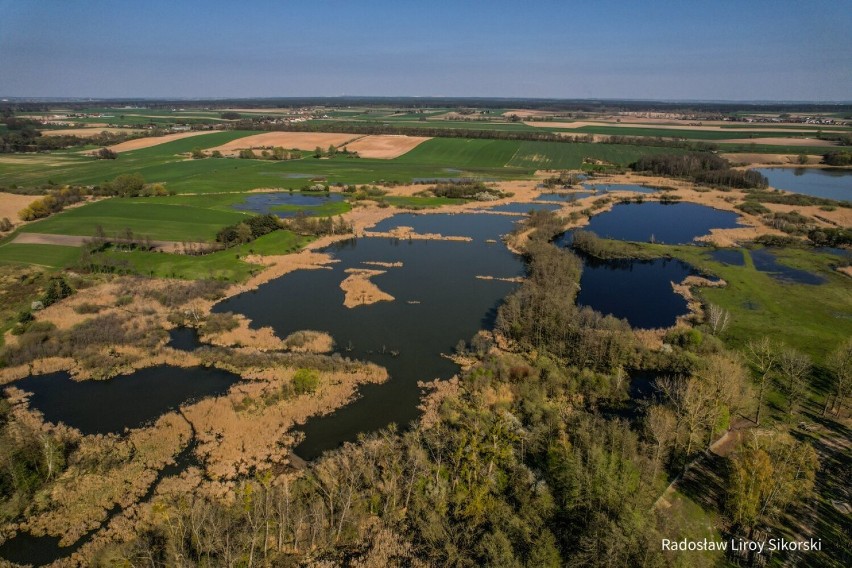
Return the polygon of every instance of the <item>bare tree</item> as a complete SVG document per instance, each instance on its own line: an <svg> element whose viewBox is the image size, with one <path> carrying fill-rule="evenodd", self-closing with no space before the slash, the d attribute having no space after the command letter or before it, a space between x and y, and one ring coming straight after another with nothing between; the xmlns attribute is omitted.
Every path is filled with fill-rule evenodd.
<svg viewBox="0 0 852 568"><path fill-rule="evenodd" d="M788 398L788 415L792 415L797 407L801 402L807 389L807 379L812 367L811 359L805 354L793 348L785 348L780 354L778 364L781 381L781 388Z"/></svg>
<svg viewBox="0 0 852 568"><path fill-rule="evenodd" d="M714 336L724 332L730 323L730 313L726 310L715 304L709 304L707 307L707 321Z"/></svg>
<svg viewBox="0 0 852 568"><path fill-rule="evenodd" d="M650 438L654 441L655 445L654 464L653 477L656 477L659 467L665 460L668 453L677 435L677 418L671 410L663 405L656 404L650 407L645 420L645 426Z"/></svg>
<svg viewBox="0 0 852 568"><path fill-rule="evenodd" d="M829 357L827 361L827 365L831 372L833 383L833 392L826 396L826 403L822 413L824 415L831 409L837 416L845 403L852 390L852 338L850 338L836 349Z"/></svg>
<svg viewBox="0 0 852 568"><path fill-rule="evenodd" d="M777 366L778 360L778 352L776 347L768 337L764 336L762 339L749 341L746 347L745 354L748 361L758 374L758 381L757 404L755 423L759 426L765 393L767 380L772 372Z"/></svg>
<svg viewBox="0 0 852 568"><path fill-rule="evenodd" d="M726 412L730 417L741 410L745 395L746 373L738 357L728 353L721 353L708 356L704 367L698 370L696 376L704 382L703 391L707 397L708 426L707 445L711 445L716 429L721 426L720 422Z"/></svg>

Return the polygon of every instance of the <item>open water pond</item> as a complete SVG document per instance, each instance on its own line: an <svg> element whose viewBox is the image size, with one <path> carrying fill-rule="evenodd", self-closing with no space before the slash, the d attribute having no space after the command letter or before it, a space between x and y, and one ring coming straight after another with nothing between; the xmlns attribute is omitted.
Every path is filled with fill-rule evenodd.
<svg viewBox="0 0 852 568"><path fill-rule="evenodd" d="M673 291L671 283L680 283L686 276L696 273L691 266L679 260L662 258L650 260L601 260L581 254L584 263L577 303L616 317L626 319L633 328L648 329L668 327L676 322L677 317L687 313L687 301Z"/></svg>
<svg viewBox="0 0 852 568"><path fill-rule="evenodd" d="M744 259L742 249L718 249L710 252L710 257L714 260L723 264L734 266L744 266Z"/></svg>
<svg viewBox="0 0 852 568"><path fill-rule="evenodd" d="M184 368L161 365L143 369L107 380L74 381L67 372L31 376L13 383L16 387L31 393L30 405L43 413L46 421L54 423L61 422L78 429L85 435L94 434L121 433L125 428L140 427L187 402L224 393L239 380L238 376L219 369L198 367Z"/></svg>
<svg viewBox="0 0 852 568"><path fill-rule="evenodd" d="M679 203L667 204L656 202L617 204L611 210L592 217L589 223L584 229L596 233L599 237L638 242L654 242L668 244L690 244L697 237L708 234L712 228L738 228L737 214L691 203Z"/></svg>
<svg viewBox="0 0 852 568"><path fill-rule="evenodd" d="M185 327L177 327L169 331L170 340L166 345L177 350L190 352L196 350L200 345L198 332L195 328Z"/></svg>
<svg viewBox="0 0 852 568"><path fill-rule="evenodd" d="M43 566L74 553L82 543L82 539L76 543L63 548L59 546L60 537L44 536L37 537L25 532L17 535L0 546L0 558L17 564L39 566Z"/></svg>
<svg viewBox="0 0 852 568"><path fill-rule="evenodd" d="M627 191L648 194L658 192L659 188L634 184L583 184L584 188L593 192L597 190L598 193L606 193L618 191Z"/></svg>
<svg viewBox="0 0 852 568"><path fill-rule="evenodd" d="M335 339L337 352L356 359L371 361L386 367L391 377L385 384L360 386L361 398L328 416L311 419L302 428L307 438L294 451L304 459L313 459L326 450L355 439L360 432L374 431L393 423L404 426L417 417L421 391L416 382L451 377L459 368L441 354L451 354L459 340L468 341L479 329L492 327L500 301L518 285L512 282L479 279L475 276L514 277L524 275L525 267L520 257L509 252L505 247L483 242L511 231L515 218L508 216L480 214L456 215L435 214L423 215L398 214L374 229L382 232L397 226L413 226L420 232L474 237L474 242L435 241L371 238L352 239L324 249L341 261L326 269L296 271L215 305L214 311L241 313L252 319L252 327L271 326L281 338L304 328L325 331ZM344 294L340 287L346 269L355 267L387 270L371 280L381 289L396 298L392 301L350 308L343 306ZM371 261L404 263L401 267L385 268L363 264Z"/></svg>
<svg viewBox="0 0 852 568"><path fill-rule="evenodd" d="M309 215L312 208L321 206L327 203L344 201L344 196L337 193L322 193L308 194L296 192L277 192L275 193L263 193L251 194L241 203L233 205L234 209L261 214L274 214L281 218L293 217L301 208ZM291 210L281 210L281 206L299 208Z"/></svg>
<svg viewBox="0 0 852 568"><path fill-rule="evenodd" d="M806 195L842 201L852 201L852 170L836 169L802 168L764 168L755 170L767 177L770 186L775 188Z"/></svg>
<svg viewBox="0 0 852 568"><path fill-rule="evenodd" d="M759 271L767 273L777 280L784 282L800 284L815 285L824 283L826 279L819 275L803 270L788 266L778 262L775 252L770 249L762 248L749 251L755 267Z"/></svg>

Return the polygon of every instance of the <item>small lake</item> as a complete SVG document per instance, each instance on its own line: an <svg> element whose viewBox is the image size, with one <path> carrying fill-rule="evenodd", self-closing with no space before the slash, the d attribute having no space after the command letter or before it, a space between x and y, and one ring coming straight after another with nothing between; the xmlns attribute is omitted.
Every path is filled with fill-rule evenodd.
<svg viewBox="0 0 852 568"><path fill-rule="evenodd" d="M755 170L767 177L770 186L775 188L806 195L842 201L852 201L852 170L836 169L802 168L763 168Z"/></svg>
<svg viewBox="0 0 852 568"><path fill-rule="evenodd" d="M734 266L744 266L744 259L742 249L718 249L710 252L710 257L714 260L723 264Z"/></svg>
<svg viewBox="0 0 852 568"><path fill-rule="evenodd" d="M399 214L382 222L375 230L385 231L397 226L414 226L418 231L474 237L472 242L434 241L376 238L351 239L324 249L340 261L327 270L296 271L215 305L214 311L242 313L252 319L252 327L271 326L281 338L301 329L325 330L335 339L337 351L345 356L386 366L391 378L383 384L359 387L360 398L330 415L311 419L301 428L307 437L295 450L298 456L311 460L324 451L356 439L358 433L379 430L392 422L405 427L418 416L421 391L416 382L451 377L459 368L440 354L451 354L459 340L469 341L478 330L492 328L499 303L518 285L510 282L479 279L475 276L517 277L526 273L522 259L505 248L484 242L510 231L516 219L508 216L480 214L457 215L435 214L421 215ZM344 294L339 287L347 268L366 267L364 261L403 262L403 266L389 269L371 280L380 288L396 300L351 308L343 306Z"/></svg>
<svg viewBox="0 0 852 568"><path fill-rule="evenodd" d="M174 349L188 352L193 351L199 347L199 338L197 329L188 327L178 327L169 331L170 340L166 345Z"/></svg>
<svg viewBox="0 0 852 568"><path fill-rule="evenodd" d="M708 234L712 228L738 228L737 214L691 203L677 203L667 204L656 202L617 204L609 211L593 216L588 225L584 229L596 233L599 237L638 242L654 242L668 244L691 244L696 237Z"/></svg>
<svg viewBox="0 0 852 568"><path fill-rule="evenodd" d="M768 274L777 280L784 282L799 284L816 285L824 283L826 279L820 275L810 272L792 267L779 263L775 253L772 249L754 249L750 251L750 255L757 270Z"/></svg>
<svg viewBox="0 0 852 568"><path fill-rule="evenodd" d="M126 428L137 428L153 421L163 414L190 401L223 394L240 379L237 375L218 369L200 367L182 368L162 365L139 370L131 374L118 376L108 380L96 380L74 381L67 372L31 376L11 384L31 394L30 406L42 412L46 421L53 423L61 422L78 429L85 435L96 434L120 433Z"/></svg>
<svg viewBox="0 0 852 568"><path fill-rule="evenodd" d="M328 203L344 201L344 196L338 193L319 193L309 194L297 192L277 192L275 193L265 193L251 194L241 203L233 205L233 209L261 214L274 214L281 218L293 217L301 209L310 215L312 208L318 207ZM281 206L289 208L300 208L291 210L280 210Z"/></svg>
<svg viewBox="0 0 852 568"><path fill-rule="evenodd" d="M593 191L597 190L598 193L606 193L618 191L628 191L648 194L657 192L660 190L655 187L646 186L635 184L582 184L585 189Z"/></svg>
<svg viewBox="0 0 852 568"><path fill-rule="evenodd" d="M648 329L668 327L676 322L677 317L687 313L687 301L673 291L671 283L681 283L688 275L697 273L691 266L677 259L665 259L641 260L629 259L601 260L580 254L584 264L577 301L579 305L588 306L602 313L625 319L633 328Z"/></svg>

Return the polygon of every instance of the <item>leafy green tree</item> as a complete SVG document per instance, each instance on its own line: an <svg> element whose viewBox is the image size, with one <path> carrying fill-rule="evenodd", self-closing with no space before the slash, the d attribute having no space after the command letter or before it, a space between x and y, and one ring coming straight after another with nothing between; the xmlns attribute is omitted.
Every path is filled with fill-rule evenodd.
<svg viewBox="0 0 852 568"><path fill-rule="evenodd" d="M297 395L313 393L319 385L319 375L317 371L311 369L301 368L296 371L293 377L293 385L294 391Z"/></svg>
<svg viewBox="0 0 852 568"><path fill-rule="evenodd" d="M49 280L44 294L42 297L42 304L46 307L59 301L73 294L73 290L63 276L54 276Z"/></svg>
<svg viewBox="0 0 852 568"><path fill-rule="evenodd" d="M788 505L808 495L812 491L818 464L816 452L808 443L795 441L789 434L781 433L762 437L755 437L732 458L728 487L728 509L733 521L751 535L754 529L781 514Z"/></svg>

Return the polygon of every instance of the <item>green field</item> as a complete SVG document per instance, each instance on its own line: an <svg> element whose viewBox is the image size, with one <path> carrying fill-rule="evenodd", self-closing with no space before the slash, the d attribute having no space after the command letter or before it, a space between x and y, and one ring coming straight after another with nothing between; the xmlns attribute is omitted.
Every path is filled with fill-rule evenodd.
<svg viewBox="0 0 852 568"><path fill-rule="evenodd" d="M748 249L741 249L745 262L745 266L733 266L714 261L706 247L657 245L638 243L629 245L652 256L673 256L689 263L702 271L723 279L729 284L721 288L698 288L697 292L702 299L727 309L731 314L731 324L723 337L731 346L742 347L750 339L771 333L773 338L810 354L816 361L820 361L843 340L852 335L852 288L849 284L849 278L833 269L838 261L836 256L807 249L787 248L774 250L780 263L812 272L826 278L826 283L811 285L782 282L755 268Z"/></svg>
<svg viewBox="0 0 852 568"><path fill-rule="evenodd" d="M132 268L132 272L142 275L169 278L194 279L204 279L208 278L231 281L241 281L260 271L263 266L245 262L239 258L248 254L281 255L297 251L311 240L308 238L299 236L289 231L280 230L261 237L249 243L214 253L197 256L156 252L138 251L123 252L119 251L109 251L99 254L114 261L125 262Z"/></svg>
<svg viewBox="0 0 852 568"><path fill-rule="evenodd" d="M501 168L509 162L517 151L520 143L516 141L477 139L449 138L434 138L419 145L409 152L393 160L404 164L430 164L436 166L459 168Z"/></svg>
<svg viewBox="0 0 852 568"><path fill-rule="evenodd" d="M540 169L578 169L582 167L584 158L592 158L626 166L643 155L682 153L684 149L610 144L540 142L527 141L520 142L517 152L510 161L509 165L523 168Z"/></svg>
<svg viewBox="0 0 852 568"><path fill-rule="evenodd" d="M810 354L815 360L820 361L844 339L852 336L852 320L849 313L852 308L852 291L848 277L831 269L838 260L835 256L810 250L787 248L775 250L780 263L823 275L827 280L824 284L812 285L785 283L755 269L748 251L744 249L745 267L726 266L708 259L701 263L728 282L728 287L699 289L702 297L729 310L733 317L726 338L731 344L741 346L751 339L771 332L773 337ZM687 256L682 252L675 255L683 258Z"/></svg>
<svg viewBox="0 0 852 568"><path fill-rule="evenodd" d="M7 243L0 246L0 265L18 264L40 266L50 268L60 268L73 265L80 257L81 249L77 247L53 245Z"/></svg>
<svg viewBox="0 0 852 568"><path fill-rule="evenodd" d="M21 232L93 236L97 226L101 226L108 236L131 228L135 236L168 241L213 241L218 230L224 226L238 222L250 214L245 212L217 210L201 206L169 203L167 198L113 198L70 209L47 218L24 226Z"/></svg>

